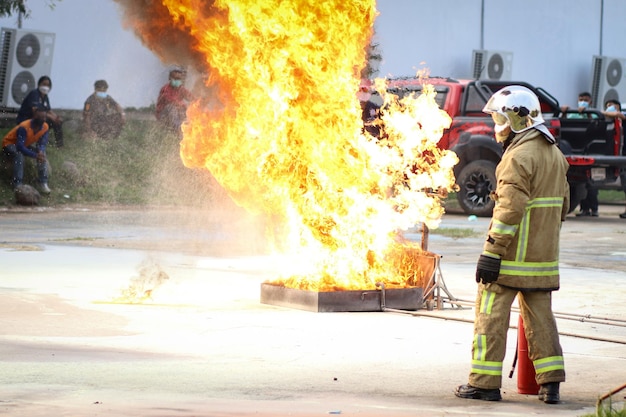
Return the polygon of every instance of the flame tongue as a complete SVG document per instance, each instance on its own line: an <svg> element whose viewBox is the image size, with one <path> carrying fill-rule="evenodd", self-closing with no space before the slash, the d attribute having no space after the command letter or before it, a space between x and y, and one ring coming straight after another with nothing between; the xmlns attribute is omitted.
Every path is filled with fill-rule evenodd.
<svg viewBox="0 0 626 417"><path fill-rule="evenodd" d="M362 135L361 109L356 95L376 12L374 0L291 1L277 0L216 0L208 5L197 0L163 0L162 5L151 5L143 1L117 0L121 3L138 3L158 11L142 11L145 15L157 16L157 22L135 25L143 39L152 47L153 31L168 26L180 38L186 39L197 70L209 73L207 84L217 96L196 102L190 106L181 144L181 156L186 166L207 168L238 203L253 212L269 214L275 220L282 248L294 260L286 285L322 290L329 288L371 288L378 280L407 285L407 271L399 271L396 263L388 261L404 242L398 242L396 231L422 221L435 226L443 212L439 203L427 190L449 190L454 182L451 172L456 157L436 148L442 129L449 125L450 118L436 106L432 89L421 95L400 100L382 92L388 107L384 121L388 131L383 141Z"/></svg>

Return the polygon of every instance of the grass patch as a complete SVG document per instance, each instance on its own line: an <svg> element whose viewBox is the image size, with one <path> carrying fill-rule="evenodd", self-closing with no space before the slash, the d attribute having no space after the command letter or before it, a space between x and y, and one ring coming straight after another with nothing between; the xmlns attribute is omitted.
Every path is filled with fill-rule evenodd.
<svg viewBox="0 0 626 417"><path fill-rule="evenodd" d="M140 113L130 117L119 138L113 140L86 141L81 138L79 115L64 124L64 147L59 149L49 144L47 154L51 170L49 182L52 193L39 201L41 206L59 206L71 204L124 205L206 206L212 198L219 197L224 193L207 170L189 169L183 165L179 152L179 137L163 130L150 115ZM0 206L15 205L14 193L9 184L10 171L3 167L0 180ZM27 158L24 175L24 183L35 186L37 178L34 160ZM0 129L3 137L10 128Z"/></svg>
<svg viewBox="0 0 626 417"><path fill-rule="evenodd" d="M457 239L462 238L478 237L484 234L475 231L469 228L439 228L435 229L430 229L429 233L453 238Z"/></svg>
<svg viewBox="0 0 626 417"><path fill-rule="evenodd" d="M599 190L598 195L598 199L600 202L604 202L621 203L625 201L625 193L620 190Z"/></svg>
<svg viewBox="0 0 626 417"><path fill-rule="evenodd" d="M442 200L443 205L446 210L460 210L461 208L457 198L457 193L455 192L450 192L445 199Z"/></svg>
<svg viewBox="0 0 626 417"><path fill-rule="evenodd" d="M70 238L58 239L54 239L51 241L59 242L63 242L82 241L94 241L102 239L104 239L100 237L74 237Z"/></svg>
<svg viewBox="0 0 626 417"><path fill-rule="evenodd" d="M626 417L626 406L622 402L622 406L618 409L614 408L613 403L608 404L599 406L596 411L596 413L582 415L581 417Z"/></svg>
<svg viewBox="0 0 626 417"><path fill-rule="evenodd" d="M64 114L66 121L64 128L64 147L60 149L50 145L47 152L51 170L49 184L53 192L39 201L42 206L61 206L71 204L118 205L194 206L205 207L217 200L223 201L226 193L216 182L208 171L201 169L189 169L183 165L179 152L179 137L160 128L150 111L131 111L127 109L128 123L117 140L89 142L82 140L80 133L82 112L70 111ZM9 172L3 167L0 171L0 206L15 206L15 197L9 183ZM603 202L624 202L624 193L619 190L599 190L599 200ZM27 157L23 182L35 186L37 178L34 161ZM471 229L452 230L439 228L436 233L456 238L473 237ZM451 192L442 202L446 210L456 212L460 209L455 192ZM0 128L0 137L4 136L12 127ZM76 166L76 172L72 171L68 166Z"/></svg>

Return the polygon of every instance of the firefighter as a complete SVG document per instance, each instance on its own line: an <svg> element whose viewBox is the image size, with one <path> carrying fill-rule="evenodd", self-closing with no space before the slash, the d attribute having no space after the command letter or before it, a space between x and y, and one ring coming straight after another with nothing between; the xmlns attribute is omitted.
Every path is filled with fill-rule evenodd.
<svg viewBox="0 0 626 417"><path fill-rule="evenodd" d="M556 144L556 140L545 126L537 96L527 88L520 86L509 86L498 91L490 99L482 111L491 115L495 123L496 140L503 144L504 154L496 170L497 186L492 194L495 204L486 242L477 263L476 278L478 285L471 368L468 384L458 386L455 391L457 397L493 401L501 400L502 369L512 303L517 295L529 348L529 357L535 368L540 400L550 404L559 403L559 384L565 381L564 360L551 304L551 292L559 289L559 231L569 208L569 189L566 177L568 163Z"/></svg>

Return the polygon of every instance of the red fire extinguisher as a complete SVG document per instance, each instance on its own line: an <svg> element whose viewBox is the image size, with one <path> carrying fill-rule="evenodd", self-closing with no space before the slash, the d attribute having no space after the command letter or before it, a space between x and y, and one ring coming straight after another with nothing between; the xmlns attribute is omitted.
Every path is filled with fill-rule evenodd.
<svg viewBox="0 0 626 417"><path fill-rule="evenodd" d="M518 364L518 372L517 381L518 393L523 394L536 395L539 391L539 386L536 382L534 365L528 356L528 344L524 330L524 323L521 315L520 314L518 324L518 338L517 349L513 367L509 376L511 379L515 366L516 361Z"/></svg>

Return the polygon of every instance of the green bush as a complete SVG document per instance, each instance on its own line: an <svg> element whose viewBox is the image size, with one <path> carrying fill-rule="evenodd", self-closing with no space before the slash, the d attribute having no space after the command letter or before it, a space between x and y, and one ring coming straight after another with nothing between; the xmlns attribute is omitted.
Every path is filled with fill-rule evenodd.
<svg viewBox="0 0 626 417"><path fill-rule="evenodd" d="M614 406L609 400L609 403L605 405L599 403L597 408L596 413L590 414L586 414L580 417L626 417L626 405L622 403L618 410Z"/></svg>

